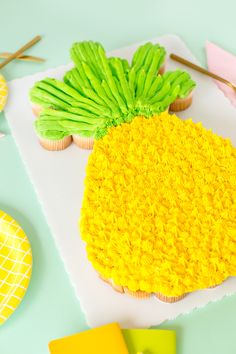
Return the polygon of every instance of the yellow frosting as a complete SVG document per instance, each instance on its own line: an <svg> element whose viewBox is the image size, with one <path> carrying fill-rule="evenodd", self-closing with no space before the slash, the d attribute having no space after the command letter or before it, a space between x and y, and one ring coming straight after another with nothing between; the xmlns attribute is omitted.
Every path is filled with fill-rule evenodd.
<svg viewBox="0 0 236 354"><path fill-rule="evenodd" d="M220 283L229 276L236 275L236 150L228 139L223 139L190 120L183 121L176 116L165 112L148 120L138 116L129 124L125 124L111 129L105 137L95 142L94 150L90 155L85 182L85 190L80 223L81 234L87 245L88 256L94 267L102 276L113 279L116 284L128 287L132 291L160 292L167 296L178 296L184 293L212 286Z"/></svg>

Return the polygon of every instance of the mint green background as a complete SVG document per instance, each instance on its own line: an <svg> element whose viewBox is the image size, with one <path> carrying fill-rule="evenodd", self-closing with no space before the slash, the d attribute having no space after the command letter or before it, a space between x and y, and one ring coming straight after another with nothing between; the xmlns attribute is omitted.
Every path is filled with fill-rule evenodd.
<svg viewBox="0 0 236 354"><path fill-rule="evenodd" d="M8 80L26 75L69 62L68 50L73 40L94 39L103 42L108 50L167 33L179 34L186 42L198 59L204 64L204 44L207 39L211 40L236 54L235 28L236 24L235 16L236 10L235 0L216 1L166 0L161 1L147 0L105 0L99 1L83 0L44 0L40 1L26 0L0 0L0 51L6 50L13 51L37 34L43 35L43 41L30 50L30 54L41 55L48 60L43 64L34 64L14 62L2 71ZM32 186L10 133L5 118L1 114L0 129L6 132L7 136L0 141L0 208L9 213L19 221L27 233L33 248L34 266L32 281L23 302L16 312L0 330L0 354L47 354L47 341L86 329L87 325L61 260ZM178 354L212 354L236 354L236 296L232 296L217 303L213 303L202 309L193 311L192 313L167 322L159 327L177 330Z"/></svg>

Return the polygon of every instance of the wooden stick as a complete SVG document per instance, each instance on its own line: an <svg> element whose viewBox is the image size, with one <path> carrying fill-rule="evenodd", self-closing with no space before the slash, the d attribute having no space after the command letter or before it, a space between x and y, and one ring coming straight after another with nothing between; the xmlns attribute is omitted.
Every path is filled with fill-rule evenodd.
<svg viewBox="0 0 236 354"><path fill-rule="evenodd" d="M230 87L236 92L236 87L234 84L227 80L205 69L183 58L177 55L172 53L171 55L170 53L170 58L187 66L199 72L225 84Z"/></svg>
<svg viewBox="0 0 236 354"><path fill-rule="evenodd" d="M6 59L1 63L0 64L0 69L7 65L10 62L16 58L20 55L25 51L30 48L39 41L41 40L41 36L37 36L34 38L22 47L19 50L12 54Z"/></svg>
<svg viewBox="0 0 236 354"><path fill-rule="evenodd" d="M46 59L35 56L25 55L20 55L15 58L15 59L23 61L41 62L42 62L46 61L44 60ZM0 54L0 58L5 59L9 57L12 53L7 52L3 52L1 53Z"/></svg>

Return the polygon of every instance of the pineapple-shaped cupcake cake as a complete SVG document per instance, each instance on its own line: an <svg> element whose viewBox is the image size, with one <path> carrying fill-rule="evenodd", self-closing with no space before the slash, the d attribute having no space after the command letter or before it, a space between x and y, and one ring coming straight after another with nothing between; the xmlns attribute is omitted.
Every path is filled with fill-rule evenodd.
<svg viewBox="0 0 236 354"><path fill-rule="evenodd" d="M161 46L148 43L138 48L130 64L122 58L107 58L104 50L99 43L84 42L73 45L71 53L76 66L65 75L64 82L48 79L37 83L31 92L31 99L41 113L35 124L42 145L49 149L64 149L73 139L80 147L91 148L94 142L93 150L89 158L86 174L84 198L80 218L80 233L87 246L88 257L101 278L111 284L115 290L140 298L147 298L153 294L164 302L174 302L183 298L187 293L218 285L228 277L236 275L236 150L229 140L220 137L205 129L200 123L196 124L189 120L184 121L173 114L168 113L169 108L178 110L189 106L195 84L188 74L179 70L159 75L165 59L165 51Z"/></svg>

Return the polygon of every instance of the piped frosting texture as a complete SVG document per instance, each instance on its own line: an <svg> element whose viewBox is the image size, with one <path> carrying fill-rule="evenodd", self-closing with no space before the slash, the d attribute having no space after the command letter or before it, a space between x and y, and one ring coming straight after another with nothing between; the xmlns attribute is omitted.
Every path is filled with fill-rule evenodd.
<svg viewBox="0 0 236 354"><path fill-rule="evenodd" d="M85 190L80 222L81 236L86 241L88 256L94 267L102 276L108 279L112 278L115 283L126 287L133 291L159 292L167 296L178 296L184 293L213 286L220 283L229 276L236 276L236 150L228 139L224 139L190 120L183 121L174 115L163 114L149 119L137 117L130 123L110 129L105 137L95 142L94 150L90 155L85 182Z"/></svg>
<svg viewBox="0 0 236 354"><path fill-rule="evenodd" d="M182 70L178 70L174 71L169 71L164 74L164 78L167 82L168 81L173 85L179 85L180 89L179 88L178 98L183 98L187 97L194 88L195 88L196 84L191 78L191 77L189 74L189 73L181 71Z"/></svg>

